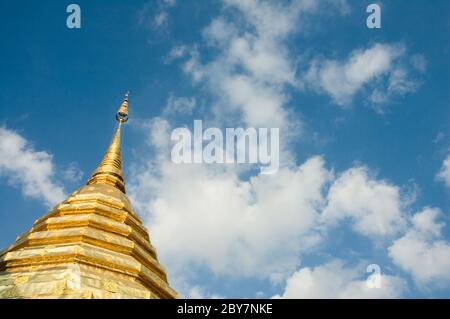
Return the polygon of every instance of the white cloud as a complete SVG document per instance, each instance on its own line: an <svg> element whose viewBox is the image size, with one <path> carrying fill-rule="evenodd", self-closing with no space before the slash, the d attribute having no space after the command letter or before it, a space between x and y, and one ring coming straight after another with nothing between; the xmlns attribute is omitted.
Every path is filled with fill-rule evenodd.
<svg viewBox="0 0 450 319"><path fill-rule="evenodd" d="M274 298L285 298L289 299L300 298L348 298L355 299L359 298L363 299L376 298L400 298L406 287L405 282L398 277L381 274L379 278L380 282L380 288L369 288L367 281L370 278L363 267L345 268L341 260L334 260L330 262L313 268L305 267L300 269L291 276L287 281L283 294L275 296ZM377 276L375 273L369 276Z"/></svg>
<svg viewBox="0 0 450 319"><path fill-rule="evenodd" d="M388 45L376 44L372 47L365 50L357 50L351 53L347 61L328 60L322 61L315 61L309 70L306 78L311 84L323 90L330 95L337 104L344 105L350 103L353 96L365 83L382 74L388 72L394 59L398 57L399 53L395 48Z"/></svg>
<svg viewBox="0 0 450 319"><path fill-rule="evenodd" d="M354 230L361 234L368 236L393 236L407 225L402 211L404 207L410 200L401 196L400 188L385 181L381 180L377 180L370 176L368 169L365 167L356 167L348 170L341 174L335 182L331 185L327 198L327 204L322 217L324 222L333 224L345 219L349 219L353 226Z"/></svg>
<svg viewBox="0 0 450 319"><path fill-rule="evenodd" d="M398 68L393 70L390 74L387 88L388 92L394 92L400 95L403 95L410 92L414 92L417 88L419 84L415 81L411 81L408 77L408 72L403 68Z"/></svg>
<svg viewBox="0 0 450 319"><path fill-rule="evenodd" d="M83 177L83 173L79 166L77 162L71 162L68 166L61 168L61 173L60 171L61 178L69 182L74 183L80 182Z"/></svg>
<svg viewBox="0 0 450 319"><path fill-rule="evenodd" d="M139 174L130 179L133 183L128 185L129 193L133 194L133 201L140 211L146 213L148 223L151 227L152 240L158 248L162 260L174 272L183 271L190 266L206 266L215 273L237 276L250 276L269 277L275 280L293 271L298 263L299 252L310 248L321 238L313 231L319 213L317 209L322 201L322 188L330 176L324 165L323 160L319 157L314 157L295 169L282 168L277 174L268 176L260 175L252 177L249 181L240 180L235 170L222 167L202 165L179 165L166 161L161 161L158 166L146 165L152 169L139 170Z"/></svg>
<svg viewBox="0 0 450 319"><path fill-rule="evenodd" d="M210 108L203 113L205 118L218 124L214 126L281 128L280 151L281 165L291 165L293 157L288 144L302 133L302 122L290 106L290 88L297 88L300 84L296 76L297 58L289 49L288 40L292 34L298 31L298 24L301 18L312 13L317 13L323 4L309 0L300 0L287 3L283 3L255 0L236 1L232 0L224 0L222 12L203 30L203 42L192 45L176 45L166 57L167 63L180 58L183 71L191 78L194 84L201 85L208 97ZM213 49L208 57L202 57L200 51L205 45ZM345 11L345 1L327 3Z"/></svg>
<svg viewBox="0 0 450 319"><path fill-rule="evenodd" d="M46 205L50 206L64 199L65 195L62 187L54 181L54 176L55 170L52 157L49 153L42 151L35 151L31 144L23 137L17 133L4 127L0 127L0 176L5 176L10 184L20 187L24 195L30 197L43 200Z"/></svg>
<svg viewBox="0 0 450 319"><path fill-rule="evenodd" d="M170 277L183 277L184 282L196 282L195 269L207 269L219 276L267 278L275 282L283 281L296 270L303 254L320 248L330 227L348 222L356 232L374 239L389 239L407 227L407 209L415 199L415 193L407 194L399 187L376 177L365 167L359 165L336 175L326 168L322 157L312 157L300 166L282 167L276 175L257 175L245 180L240 177L240 171L231 165L174 165L167 157L170 152L169 138L171 129L169 122L163 118L156 118L144 126L149 130L148 142L158 155L155 160L142 163L131 177L128 190L134 204L151 230L153 242L158 249L161 260L168 268ZM330 296L369 297L397 297L400 293L399 278L383 276L384 285L381 290L366 289L354 270L341 267L342 282L336 284L340 292L330 290ZM434 223L431 214L414 215L412 223L418 232L437 235L440 231L440 226ZM316 276L313 269L303 268L294 278L313 274L312 284L318 285L318 294L322 292L322 282L315 283L322 270ZM406 239L396 241L389 251L398 266L402 263L402 255L394 257L393 252L399 246L403 249ZM432 256L442 251L442 243L434 242L422 249L429 249ZM190 287L196 285L182 285L184 295L191 295ZM288 282L284 296L290 297L292 290ZM406 256L415 256L410 251L406 251ZM419 272L423 265L419 265L415 270Z"/></svg>
<svg viewBox="0 0 450 319"><path fill-rule="evenodd" d="M195 97L179 97L175 96L172 94L170 94L165 107L163 111L163 114L168 115L175 115L180 114L187 115L191 115L193 110L194 109L196 104L196 100Z"/></svg>
<svg viewBox="0 0 450 319"><path fill-rule="evenodd" d="M415 54L411 56L411 63L414 68L423 73L425 73L427 69L428 65L428 61L427 61L426 57L420 54Z"/></svg>
<svg viewBox="0 0 450 319"><path fill-rule="evenodd" d="M439 143L444 139L446 135L442 132L439 132L435 135L437 136L433 139L433 143L435 143L435 144Z"/></svg>
<svg viewBox="0 0 450 319"><path fill-rule="evenodd" d="M191 57L184 63L183 68L186 73L190 74L195 83L202 82L207 86L211 95L217 97L216 116L223 119L228 112L241 112L243 123L250 126L263 127L285 127L292 124L288 119L288 112L285 106L289 99L285 88L298 85L295 75L296 69L295 63L289 52L286 42L287 38L295 31L300 13L313 11L318 6L312 1L295 1L289 5L283 5L272 2L251 0L245 1L226 0L225 7L230 15L225 13L213 19L211 23L202 33L207 44L219 50L219 53L206 63L202 62L197 50L191 50Z"/></svg>
<svg viewBox="0 0 450 319"><path fill-rule="evenodd" d="M128 190L134 204L145 219L151 230L153 241L164 264L168 266L170 276L181 276L188 269L199 269L205 267L218 275L269 278L274 281L283 280L297 268L302 253L317 248L324 238L323 233L331 226L348 219L357 232L370 237L391 237L403 228L405 222L403 210L412 200L406 196L401 196L401 188L371 176L366 167L354 167L334 177L332 171L326 169L322 157L312 157L300 166L281 167L277 174L268 176L257 175L245 180L240 177L240 171L233 166L221 165L176 165L169 160L171 126L166 118L154 118L145 127L148 131L148 143L158 154L155 160L142 163L136 169L128 184ZM189 289L185 289L185 294L189 294Z"/></svg>
<svg viewBox="0 0 450 319"><path fill-rule="evenodd" d="M158 152L160 155L160 160L166 159L166 156L163 154L167 154L169 144L168 141L170 126L169 122L165 119L161 117L156 117L145 123L144 122L144 126L147 130L148 134L147 135L147 142L158 150L161 151L166 151L166 153Z"/></svg>
<svg viewBox="0 0 450 319"><path fill-rule="evenodd" d="M408 93L416 91L420 83L413 78L408 68L410 66L415 69L419 69L424 72L426 67L426 61L424 57L416 54L415 58L408 62L405 58L406 52L404 46L397 44L388 44L376 43L371 47L364 50L354 50L345 61L340 60L320 59L314 60L304 78L309 85L319 92L323 92L329 95L335 103L341 106L346 106L350 104L358 92L364 90L369 90L369 100L381 111L379 106L386 103L394 96L402 96Z"/></svg>
<svg viewBox="0 0 450 319"><path fill-rule="evenodd" d="M331 171L326 169L322 157L312 157L300 166L282 167L277 174L268 176L256 175L247 180L241 179L238 171L233 166L207 165L178 165L168 161L170 126L166 119L156 118L147 126L150 130L149 142L159 155L156 161L143 163L130 180L128 189L138 210L146 216L146 220L152 232L152 238L164 263L175 273L198 266L203 266L220 275L269 278L275 281L282 280L297 267L301 253L315 249L324 238L323 233L331 226L346 220L351 222L355 231L367 236L380 238L391 237L404 228L405 222L403 210L412 200L406 196L401 196L401 188L370 176L368 169L364 167L352 168L335 177Z"/></svg>
<svg viewBox="0 0 450 319"><path fill-rule="evenodd" d="M442 227L443 228L444 224L435 222L441 213L438 209L429 208L425 208L424 210L419 213L415 214L412 218L412 223L414 230L425 235L430 236L436 237L440 236Z"/></svg>
<svg viewBox="0 0 450 319"><path fill-rule="evenodd" d="M394 241L389 248L389 255L395 264L410 274L419 286L425 286L431 284L435 284L438 286L450 286L450 243L442 239L441 229L445 225L442 223L438 223L437 218L442 214L438 209L426 208L422 211L414 215L412 219L412 227L404 236Z"/></svg>
<svg viewBox="0 0 450 319"><path fill-rule="evenodd" d="M222 299L225 297L218 294L213 294L206 292L204 288L199 286L195 286L191 288L190 288L187 294L186 293L186 298L191 299Z"/></svg>
<svg viewBox="0 0 450 319"><path fill-rule="evenodd" d="M210 291L208 286L193 283L186 279L190 279L190 274L197 271L197 269L190 268L186 268L181 272L177 274L169 273L169 277L171 286L175 287L176 291L180 294L182 298L195 299L223 299L227 297Z"/></svg>
<svg viewBox="0 0 450 319"><path fill-rule="evenodd" d="M185 55L188 49L187 46L183 45L173 46L172 48L168 54L164 57L163 61L168 64L173 62L173 61L182 57Z"/></svg>
<svg viewBox="0 0 450 319"><path fill-rule="evenodd" d="M175 6L176 4L176 0L163 0L163 2L162 0L163 4L169 7Z"/></svg>
<svg viewBox="0 0 450 319"><path fill-rule="evenodd" d="M127 186L133 202L145 219L151 231L151 237L162 261L168 268L170 278L185 277L177 282L189 281L190 276L195 277L195 270L204 269L229 277L250 277L269 278L275 281L284 280L297 269L303 252L316 248L323 238L323 222L327 226L348 218L356 231L368 236L393 236L404 227L403 206L408 199L400 195L400 188L369 176L367 169L359 167L346 171L335 180L331 171L326 169L323 157L312 157L300 165L285 160L277 174L268 176L258 175L242 179L242 171L234 166L221 165L176 165L168 160L171 124L164 117L151 120L148 142L156 150L157 160L140 163ZM205 57L200 54L203 44L175 46L166 58L166 62L181 60L183 71L191 77L193 83L202 86L201 92L213 98L213 108L203 113L208 121L211 117L220 125L267 127L281 127L285 131L299 133L301 126L297 117L291 115L289 90L302 87L297 74L297 61L288 44L288 39L298 28L301 19L319 11L319 1L303 0L283 3L253 0L224 0L224 9L203 31L203 40L211 53ZM364 51L355 51L348 61L316 61L317 85L322 85L321 74L328 79L327 93L333 92L338 100L351 97L374 78L386 76L384 95L390 82L393 91L406 90L407 86L402 80L398 58L404 53L395 46L378 44ZM342 266L332 266L346 278L340 285L342 292L335 291L337 296L397 297L402 290L400 279L383 275L385 285L381 290L367 291L355 268L347 269ZM179 284L186 296L205 296L204 290L194 285ZM344 0L336 3L342 12L349 12ZM186 109L175 105L174 101L169 101L167 110ZM291 158L292 150L288 145L284 150L283 158ZM340 84L344 86L343 93L331 86ZM181 104L190 105L188 99ZM315 269L305 268L314 274Z"/></svg>
<svg viewBox="0 0 450 319"><path fill-rule="evenodd" d="M168 10L176 5L176 0L161 0L156 3L145 3L139 11L137 18L138 24L141 26L147 26L151 27L155 30L165 30L169 22L169 14ZM151 10L155 8L155 12Z"/></svg>
<svg viewBox="0 0 450 319"><path fill-rule="evenodd" d="M190 56L183 64L183 70L192 77L194 83L201 83L206 86L210 94L216 98L215 114L220 120L239 119L245 125L259 127L283 127L290 132L300 132L300 124L298 118L291 116L289 88L299 89L302 85L297 76L297 58L287 42L293 34L302 30L299 25L305 26L307 17L322 12L322 8L344 14L349 12L349 7L346 1L326 1L298 0L287 3L283 2L254 0L223 0L224 9L220 15L212 19L211 23L203 30L203 37L207 45L215 49L212 58L202 60L198 50L202 45L193 46L189 51ZM230 117L229 113L240 116ZM180 51L174 49L173 54Z"/></svg>
<svg viewBox="0 0 450 319"><path fill-rule="evenodd" d="M346 1L321 3L309 0L301 0L285 3L254 0L237 1L233 0L224 0L224 8L220 15L212 19L211 23L203 30L203 39L208 46L213 48L213 54L204 59L198 51L204 47L201 43L188 47L177 45L169 55L169 61L183 55L182 70L189 75L194 83L203 86L208 97L213 97L210 108L203 114L208 118L224 126L281 128L280 149L281 165L291 165L294 158L288 144L302 133L302 124L300 118L294 114L294 110L290 106L290 89L296 89L301 85L296 76L297 70L297 57L291 52L288 43L289 38L299 30L298 25L300 20L308 15L318 13L321 7L327 5L338 8L338 12L347 11Z"/></svg>
<svg viewBox="0 0 450 319"><path fill-rule="evenodd" d="M159 28L166 25L168 21L168 16L166 12L162 11L163 12L159 12L154 18L153 23L156 28Z"/></svg>
<svg viewBox="0 0 450 319"><path fill-rule="evenodd" d="M450 155L448 155L446 159L444 161L441 169L437 176L439 180L443 181L447 187L450 187Z"/></svg>

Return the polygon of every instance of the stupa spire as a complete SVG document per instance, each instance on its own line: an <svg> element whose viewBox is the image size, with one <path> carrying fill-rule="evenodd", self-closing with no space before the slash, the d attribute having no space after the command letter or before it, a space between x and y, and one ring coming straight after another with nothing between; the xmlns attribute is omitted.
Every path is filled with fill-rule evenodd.
<svg viewBox="0 0 450 319"><path fill-rule="evenodd" d="M121 146L121 129L122 123L128 122L128 102L129 92L127 92L123 101L116 114L116 119L118 123L118 126L111 142L99 166L93 173L87 183L87 185L96 184L107 184L115 187L125 193L125 182L122 171Z"/></svg>
<svg viewBox="0 0 450 319"><path fill-rule="evenodd" d="M118 127L102 161L86 184L74 192L49 212L37 220L29 230L18 237L15 243L0 252L0 298L170 298L179 298L178 293L169 286L165 268L159 263L155 247L151 244L148 231L135 211L125 192L125 186L122 169L120 136L122 124L128 120L128 93L116 114Z"/></svg>

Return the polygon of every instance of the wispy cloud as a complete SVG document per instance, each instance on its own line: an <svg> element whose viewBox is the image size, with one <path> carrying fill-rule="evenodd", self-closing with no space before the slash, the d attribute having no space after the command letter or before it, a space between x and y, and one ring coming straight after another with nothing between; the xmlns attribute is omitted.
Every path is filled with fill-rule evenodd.
<svg viewBox="0 0 450 319"><path fill-rule="evenodd" d="M172 93L161 116L147 121L148 148L156 150L157 158L140 162L127 187L138 210L145 215L163 263L167 265L171 276L179 277L183 273L182 287L186 295L204 296L203 289L197 288L195 272L186 273L186 269L207 269L217 276L238 277L255 277L276 282L288 281L283 297L298 296L322 296L333 293L332 297L399 297L406 288L402 279L396 276L383 275L384 289L369 291L360 277L359 268L346 267L339 260L313 268L298 267L304 253L318 250L331 229L345 223L356 233L372 240L385 239L388 244L408 230L408 213L415 194L403 194L403 188L376 176L365 165L357 165L336 173L327 166L323 156L312 156L299 165L295 160L295 150L288 144L292 137L301 135L302 122L290 106L292 91L303 92L303 82L318 92L330 95L335 104L346 106L361 92L376 107L381 108L392 98L417 90L418 83L410 74L426 72L426 59L418 55L410 57L404 45L377 43L365 49L355 50L345 59L317 58L306 66L307 75L298 73L297 58L288 45L290 37L295 34L302 19L318 13L323 3L335 3L343 14L350 12L347 2L323 2L302 0L286 3L252 0L224 0L222 9L201 32L202 40L196 44L176 44L164 59L166 63L176 62L198 90L198 96L178 97ZM209 165L176 165L169 160L170 149L171 113L191 121L194 106L205 94L213 106L204 110L203 117L220 125L267 127L280 127L290 135L282 137L284 160L277 174L266 176L250 173L243 179L241 169L231 166ZM335 286L328 291L326 277ZM315 290L305 283L316 286Z"/></svg>
<svg viewBox="0 0 450 319"><path fill-rule="evenodd" d="M349 298L354 299L359 298L363 299L378 298L399 298L407 290L406 282L400 277L381 274L377 280L380 280L380 288L368 288L367 281L370 275L365 272L365 268L360 266L354 267L345 267L342 260L337 259L313 268L305 267L300 269L291 276L287 281L283 294L275 296L274 298L285 298L289 299L296 298ZM366 274L367 278L362 277ZM370 276L376 276L375 273Z"/></svg>
<svg viewBox="0 0 450 319"><path fill-rule="evenodd" d="M397 186L382 180L378 180L370 176L370 173L367 167L354 167L342 173L332 185L327 196L327 204L322 216L323 222L333 224L343 220L349 221L356 232L366 236L376 236L389 237L394 235L405 228L406 224L404 209L410 199L401 195L401 189Z"/></svg>
<svg viewBox="0 0 450 319"><path fill-rule="evenodd" d="M405 48L402 44L391 44L377 43L366 49L354 50L345 60L315 58L304 77L307 84L318 92L328 94L332 99L334 103L340 106L349 106L357 94L363 91L364 96L377 111L383 112L383 106L397 96L401 96L416 91L420 84L417 73L426 72L426 59L420 55L414 55L409 59Z"/></svg>
<svg viewBox="0 0 450 319"><path fill-rule="evenodd" d="M281 127L289 124L286 104L288 100L287 87L296 85L294 61L290 55L285 41L295 30L300 12L315 10L316 5L309 1L297 1L288 6L262 1L233 1L229 0L224 2L225 8L231 14L224 14L214 18L208 27L204 29L203 35L207 45L218 49L218 54L211 60L204 62L196 49L191 50L189 59L184 64L183 68L186 73L192 76L194 82L206 85L211 95L217 98L216 116L223 116L227 111L241 113L243 122L249 126Z"/></svg>
<svg viewBox="0 0 450 319"><path fill-rule="evenodd" d="M167 116L170 115L191 115L196 105L196 101L195 97L180 97L176 96L172 93L171 93L168 98L167 103L163 110L163 114Z"/></svg>
<svg viewBox="0 0 450 319"><path fill-rule="evenodd" d="M438 179L444 182L446 186L450 188L450 155L448 155L448 156L443 162L442 167L437 176Z"/></svg>
<svg viewBox="0 0 450 319"><path fill-rule="evenodd" d="M448 270L450 266L450 243L442 238L442 229L445 225L437 220L442 214L439 209L431 208L425 208L424 210L414 215L412 219L412 226L405 235L393 242L389 249L389 254L395 263L405 271L411 274L414 280L422 287L432 284L443 287L450 286L450 274Z"/></svg>
<svg viewBox="0 0 450 319"><path fill-rule="evenodd" d="M18 133L4 127L0 127L0 176L6 177L9 183L21 189L22 193L26 196L41 200L48 206L50 206L64 199L65 195L63 187L55 180L55 164L54 166L52 155L44 151L36 151L29 141L28 141Z"/></svg>
<svg viewBox="0 0 450 319"><path fill-rule="evenodd" d="M138 25L145 27L149 27L155 30L165 31L169 23L170 16L169 15L169 9L176 5L176 0L160 0L155 3L153 2L144 4L138 13Z"/></svg>

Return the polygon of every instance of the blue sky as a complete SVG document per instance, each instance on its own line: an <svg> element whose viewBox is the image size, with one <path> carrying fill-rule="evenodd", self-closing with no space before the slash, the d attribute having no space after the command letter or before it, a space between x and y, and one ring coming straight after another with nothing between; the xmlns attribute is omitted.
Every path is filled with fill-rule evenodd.
<svg viewBox="0 0 450 319"><path fill-rule="evenodd" d="M82 185L100 160L114 129L114 114L126 90L130 90L131 118L124 131L123 154L128 191L139 214L144 217L153 241L175 287L186 296L261 297L450 297L450 235L449 226L450 200L449 52L450 4L446 1L381 1L382 29L366 28L366 7L373 1L174 1L76 1L81 8L81 29L66 28L66 1L1 1L0 33L2 41L0 71L1 139L0 180L0 247L5 247L24 231L58 199ZM194 118L216 127L280 127L282 150L280 171L272 176L261 176L253 168L216 165L175 165L170 162L170 130L180 126L192 127ZM368 264L379 264L383 275L381 289L367 289L365 285Z"/></svg>

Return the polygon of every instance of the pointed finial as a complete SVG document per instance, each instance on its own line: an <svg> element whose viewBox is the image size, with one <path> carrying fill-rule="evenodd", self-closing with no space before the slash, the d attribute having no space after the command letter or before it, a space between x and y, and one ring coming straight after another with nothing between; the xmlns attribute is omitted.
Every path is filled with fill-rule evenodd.
<svg viewBox="0 0 450 319"><path fill-rule="evenodd" d="M116 114L116 119L119 123L123 123L128 121L128 102L129 92L128 90L125 94L125 96L124 100L117 113Z"/></svg>
<svg viewBox="0 0 450 319"><path fill-rule="evenodd" d="M128 100L129 92L126 92L125 97L116 115L116 119L119 123L110 145L106 152L102 161L98 167L91 176L87 183L88 185L95 184L105 184L113 186L125 193L125 182L122 171L121 148L120 142L121 130L121 125L128 120Z"/></svg>

